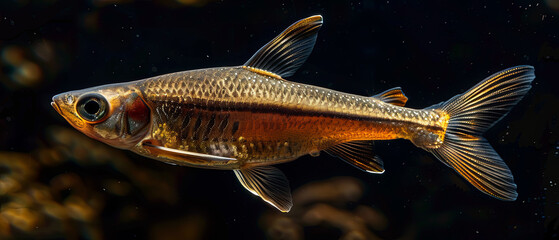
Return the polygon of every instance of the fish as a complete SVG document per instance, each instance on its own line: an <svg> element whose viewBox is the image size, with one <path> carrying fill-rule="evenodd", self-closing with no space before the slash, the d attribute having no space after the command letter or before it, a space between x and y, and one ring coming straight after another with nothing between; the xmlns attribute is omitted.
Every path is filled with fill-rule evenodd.
<svg viewBox="0 0 559 240"><path fill-rule="evenodd" d="M372 142L380 140L405 139L432 154L482 192L500 200L514 201L518 195L511 171L499 155L482 135L509 112L530 89L535 76L533 66L521 65L506 69L489 76L465 92L438 104L420 110L404 107L408 99L399 86L372 96L362 96L286 80L298 70L313 50L323 19L319 14L295 22L256 52L247 62L240 66L199 69L166 74L135 81L98 86L59 94L52 98L52 107L75 128L90 137L114 147L129 150L145 157L176 165L219 170L232 170L243 187L282 212L289 212L293 205L289 183L283 172L273 165L292 161L304 155L318 156L324 151L367 173L380 174L385 171L383 161L375 152Z"/></svg>

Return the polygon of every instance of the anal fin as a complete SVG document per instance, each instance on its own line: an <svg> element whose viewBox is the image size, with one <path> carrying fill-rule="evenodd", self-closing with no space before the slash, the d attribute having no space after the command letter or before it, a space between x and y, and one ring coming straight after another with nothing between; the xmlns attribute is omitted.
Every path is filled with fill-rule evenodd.
<svg viewBox="0 0 559 240"><path fill-rule="evenodd" d="M256 195L261 197L262 199L283 212L289 212L292 206L293 206L291 193L288 181L284 174L277 168L270 166L260 166L254 167L242 168L238 170L234 170L235 174L240 182L247 190Z"/></svg>
<svg viewBox="0 0 559 240"><path fill-rule="evenodd" d="M363 171L377 174L381 174L385 171L383 165L383 161L379 157L374 154L373 148L372 141L352 141L330 147L324 151L343 160L353 166Z"/></svg>
<svg viewBox="0 0 559 240"><path fill-rule="evenodd" d="M400 87L395 87L373 96L372 97L376 98L384 102L403 107L406 103L408 99L404 94L401 89Z"/></svg>

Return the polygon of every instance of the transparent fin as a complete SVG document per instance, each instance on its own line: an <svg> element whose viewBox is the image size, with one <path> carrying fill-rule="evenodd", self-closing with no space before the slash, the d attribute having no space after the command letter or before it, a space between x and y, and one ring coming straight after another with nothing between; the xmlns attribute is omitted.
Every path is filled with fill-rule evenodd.
<svg viewBox="0 0 559 240"><path fill-rule="evenodd" d="M234 158L198 153L158 146L145 142L141 144L147 150L154 156L158 158L163 158L167 160L166 162L172 164L189 166L196 165L213 165L211 164L222 165L238 160Z"/></svg>
<svg viewBox="0 0 559 240"><path fill-rule="evenodd" d="M404 94L401 89L400 87L395 87L373 96L372 97L379 99L384 102L392 104L398 106L405 106L406 103L408 99Z"/></svg>
<svg viewBox="0 0 559 240"><path fill-rule="evenodd" d="M481 135L509 112L512 107L518 103L531 87L531 83L535 77L533 66L518 66L493 74L466 92L431 108L437 108L449 114L449 120L443 144L439 148L426 150L434 154L438 159L452 168L477 188L488 195L504 200L512 201L517 198L516 186L510 170L501 158Z"/></svg>
<svg viewBox="0 0 559 240"><path fill-rule="evenodd" d="M345 143L336 145L325 150L328 153L343 160L353 166L363 171L377 174L381 174L385 171L383 165L383 161L379 157L374 154L372 141L353 141Z"/></svg>
<svg viewBox="0 0 559 240"><path fill-rule="evenodd" d="M517 196L516 187L512 174L508 167L500 157L483 137L460 136L451 134L447 134L444 144L440 148L427 150L432 153L440 160L452 168L479 190L496 198L509 201L516 200Z"/></svg>
<svg viewBox="0 0 559 240"><path fill-rule="evenodd" d="M257 166L259 167L243 168L239 170L234 170L235 174L240 182L247 190L256 195L261 197L262 199L283 212L289 212L292 206L293 206L291 193L288 181L283 173L277 168L270 166Z"/></svg>
<svg viewBox="0 0 559 240"><path fill-rule="evenodd" d="M316 15L298 21L286 29L280 34L260 49L242 66L253 71L272 76L278 76L281 78L288 77L294 74L310 55L316 41L318 31L322 24L322 16Z"/></svg>
<svg viewBox="0 0 559 240"><path fill-rule="evenodd" d="M532 80L535 78L533 66L517 66L494 74L479 83L464 93L456 96L448 101L441 104L440 109L448 113L452 118L448 125L448 129L470 135L478 135L484 132L491 127L508 113L512 107L516 105L530 89Z"/></svg>

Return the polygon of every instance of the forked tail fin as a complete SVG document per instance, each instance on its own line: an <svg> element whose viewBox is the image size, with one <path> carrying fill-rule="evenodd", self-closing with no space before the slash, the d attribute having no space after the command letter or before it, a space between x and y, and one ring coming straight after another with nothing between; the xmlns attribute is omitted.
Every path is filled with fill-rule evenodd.
<svg viewBox="0 0 559 240"><path fill-rule="evenodd" d="M450 116L443 144L438 148L426 150L432 153L441 161L453 169L477 188L485 193L502 200L513 201L517 198L516 186L510 169L482 135L485 131L491 127L508 113L512 107L518 103L531 87L531 83L535 78L533 66L517 66L494 74L479 83L464 93L457 95L449 100L433 107L442 110Z"/></svg>

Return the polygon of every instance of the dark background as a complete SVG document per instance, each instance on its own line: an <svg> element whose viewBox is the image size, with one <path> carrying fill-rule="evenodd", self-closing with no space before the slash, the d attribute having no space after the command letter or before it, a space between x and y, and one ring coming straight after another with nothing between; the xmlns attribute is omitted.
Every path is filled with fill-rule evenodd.
<svg viewBox="0 0 559 240"><path fill-rule="evenodd" d="M255 51L296 20L315 14L324 16L324 23L312 54L300 70L289 80L361 95L371 95L399 85L409 99L407 107L422 108L438 103L466 90L494 72L517 65L534 65L537 77L532 89L510 114L486 133L486 137L511 169L518 187L519 198L513 202L503 202L482 194L426 152L403 140L376 143L377 153L384 159L386 171L383 175L366 174L326 154L316 158L305 156L296 161L278 166L287 175L293 190L310 182L338 176L350 176L360 180L366 188L362 199L343 206L350 209L357 204L372 206L387 217L389 227L374 233L382 238L435 239L527 239L558 238L559 104L559 1L220 1L46 0L5 0L0 3L0 52L2 56L0 82L0 151L29 154L41 160L44 148L58 148L50 139L61 131L45 131L53 126L70 127L50 106L50 98L57 93L110 83L130 81L183 70L243 64ZM158 174L164 174L176 198L172 201L152 201L133 184L128 194L105 193L105 179L130 180L130 176L110 164L89 167L75 162L40 167L34 182L52 186L54 177L74 172L89 191L99 195L105 204L97 207L98 215L92 218L100 235L91 234L79 227L87 221L79 219L69 225L79 233L68 234L68 229L40 232L52 219L46 217L28 229L19 228L7 219L8 227L0 223L0 235L8 238L151 239L181 236L181 225L175 222L188 222L192 215L199 235L183 238L212 239L260 239L269 236L260 216L276 211L244 190L231 172L184 168L168 165L118 150L122 155L133 163ZM339 239L344 231L326 224L303 228L306 239ZM69 187L55 200L62 204L73 194ZM128 205L139 212L130 219L122 217ZM1 197L0 204L6 205L12 197Z"/></svg>

